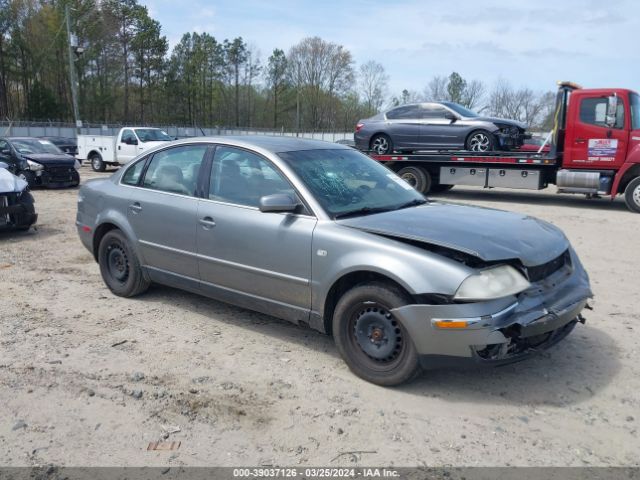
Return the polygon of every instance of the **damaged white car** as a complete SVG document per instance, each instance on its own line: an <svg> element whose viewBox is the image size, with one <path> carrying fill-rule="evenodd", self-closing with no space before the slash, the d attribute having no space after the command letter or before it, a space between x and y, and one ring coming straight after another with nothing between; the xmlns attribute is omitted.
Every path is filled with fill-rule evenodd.
<svg viewBox="0 0 640 480"><path fill-rule="evenodd" d="M12 174L8 169L8 165L4 162L0 162L0 231L15 230L27 231L37 220L37 216L34 205L34 199L29 190L28 182Z"/></svg>

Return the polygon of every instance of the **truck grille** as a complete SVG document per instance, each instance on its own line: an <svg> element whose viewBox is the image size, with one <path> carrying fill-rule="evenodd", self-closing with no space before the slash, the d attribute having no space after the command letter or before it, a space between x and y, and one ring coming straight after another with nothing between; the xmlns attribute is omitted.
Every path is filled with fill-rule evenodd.
<svg viewBox="0 0 640 480"><path fill-rule="evenodd" d="M568 250L556 258L544 264L532 267L526 269L529 281L534 282L540 281L546 278L570 263L570 257Z"/></svg>

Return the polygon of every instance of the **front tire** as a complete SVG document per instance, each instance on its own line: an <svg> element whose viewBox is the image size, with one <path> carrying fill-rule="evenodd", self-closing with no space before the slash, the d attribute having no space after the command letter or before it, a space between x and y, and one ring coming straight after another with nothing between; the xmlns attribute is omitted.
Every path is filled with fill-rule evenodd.
<svg viewBox="0 0 640 480"><path fill-rule="evenodd" d="M90 160L92 169L96 172L104 172L106 169L106 165L105 163L99 154L94 154L88 159Z"/></svg>
<svg viewBox="0 0 640 480"><path fill-rule="evenodd" d="M640 213L640 177L636 177L626 186L624 194L626 204L629 210L635 213Z"/></svg>
<svg viewBox="0 0 640 480"><path fill-rule="evenodd" d="M401 169L396 173L399 176L416 190L421 193L426 194L432 189L432 178L429 172L422 168L414 166L409 166Z"/></svg>
<svg viewBox="0 0 640 480"><path fill-rule="evenodd" d="M470 133L465 142L465 146L466 150L483 153L484 152L494 151L496 144L495 138L490 132L483 130L477 130Z"/></svg>
<svg viewBox="0 0 640 480"><path fill-rule="evenodd" d="M111 230L104 235L100 242L98 253L98 257L101 275L105 283L112 292L116 295L124 297L132 297L140 294L148 289L150 282L145 278L136 255L130 245L127 239L120 230Z"/></svg>
<svg viewBox="0 0 640 480"><path fill-rule="evenodd" d="M384 134L377 134L372 137L370 144L370 150L374 153L380 155L388 154L393 152L393 143L391 139L388 135Z"/></svg>
<svg viewBox="0 0 640 480"><path fill-rule="evenodd" d="M393 286L375 282L357 286L346 292L338 302L333 317L333 335L339 353L353 373L367 381L381 386L394 386L410 381L421 372L418 355L414 345L405 328L391 315L390 310L409 304L410 300L404 292Z"/></svg>

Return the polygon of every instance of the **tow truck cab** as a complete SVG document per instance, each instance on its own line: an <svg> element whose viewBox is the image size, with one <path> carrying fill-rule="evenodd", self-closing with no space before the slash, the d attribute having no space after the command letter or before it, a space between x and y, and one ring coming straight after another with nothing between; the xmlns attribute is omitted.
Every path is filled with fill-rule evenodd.
<svg viewBox="0 0 640 480"><path fill-rule="evenodd" d="M562 118L562 110L566 111L565 119L559 118L560 128L555 129L556 134L555 145L562 157L562 167L557 173L556 183L560 192L611 194L613 198L618 193L624 193L626 188L633 179L640 176L640 96L635 92L625 89L582 89L574 85L563 83L560 87L559 95L566 97L558 101Z"/></svg>

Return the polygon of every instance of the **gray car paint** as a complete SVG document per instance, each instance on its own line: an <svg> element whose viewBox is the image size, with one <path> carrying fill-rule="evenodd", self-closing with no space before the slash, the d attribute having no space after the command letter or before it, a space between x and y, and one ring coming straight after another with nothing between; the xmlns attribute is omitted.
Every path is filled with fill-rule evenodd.
<svg viewBox="0 0 640 480"><path fill-rule="evenodd" d="M387 236L409 239L453 249L464 252L487 261L493 261L514 258L520 259L525 266L541 265L557 257L568 248L568 242L562 231L550 224L533 217L489 209L436 202L413 208L341 220L341 224ZM510 232L519 232L515 236Z"/></svg>
<svg viewBox="0 0 640 480"><path fill-rule="evenodd" d="M390 136L395 149L463 149L467 138L473 131L484 130L495 134L499 129L495 123L517 127L526 131L527 125L514 120L483 116L471 117L465 117L443 103L435 102L402 105L404 106L429 107L435 106L444 108L448 112L457 118L453 121L444 117L424 119L420 118L410 118L396 119L388 118L387 114L394 109L358 121L365 126L353 135L358 149L369 150L371 140L376 134L384 133Z"/></svg>
<svg viewBox="0 0 640 480"><path fill-rule="evenodd" d="M430 250L429 246L435 244L492 261L521 259L526 266L542 263L568 247L568 241L556 227L529 217L494 210L434 203L393 212L336 221L331 219L278 153L297 150L350 148L326 142L261 136L257 137L218 137L184 140L165 145L145 154L183 144L222 144L250 149L271 161L289 180L310 211L309 215L261 212L257 209L170 193L163 194L121 184L125 167L108 178L87 181L80 189L77 218L78 231L83 244L96 256L97 248L93 235L106 225L114 225L126 235L151 280L202 294L299 323L304 322L321 331L327 331L326 301L332 286L353 272L374 272L394 280L413 296L435 294L452 297L464 279L477 272L474 268ZM537 284L516 298L440 306L417 304L398 309L398 317L411 333L420 355L432 354L434 331L428 320L444 309L455 315L500 314L506 304L526 305L526 309L514 310L509 317L512 322L532 322L530 312L542 312L549 293L536 293ZM554 297L554 305L561 309L591 296L587 276L573 252L573 265L550 288L561 293ZM450 355L468 356L470 345L455 332L437 332L453 343L439 342ZM133 222L130 206L137 201L144 207L154 205L158 213L145 221L139 213ZM224 228L219 239L197 221L204 215L210 216ZM487 324L478 335L487 341L497 338L494 324ZM404 242L405 238L416 240L412 245ZM146 221L154 225L135 226ZM363 155L363 161L374 161Z"/></svg>

